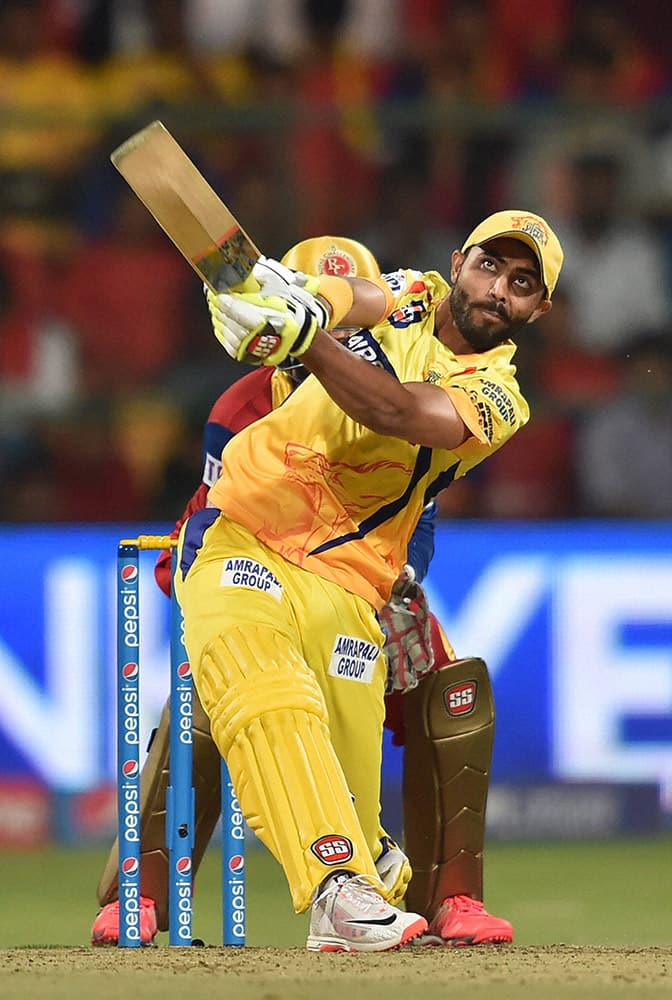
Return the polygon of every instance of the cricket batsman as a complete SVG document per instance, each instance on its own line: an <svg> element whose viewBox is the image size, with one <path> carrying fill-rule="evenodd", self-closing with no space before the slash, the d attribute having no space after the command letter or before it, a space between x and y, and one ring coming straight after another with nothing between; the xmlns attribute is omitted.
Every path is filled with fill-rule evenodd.
<svg viewBox="0 0 672 1000"><path fill-rule="evenodd" d="M392 598L378 613L387 634L388 685L397 691L409 691L434 663L432 676L402 698L393 693L388 700L388 721L399 743L406 737L405 788L406 845L415 873L409 891L411 905L431 918L431 933L447 943L475 943L512 940L511 925L487 914L482 905L482 862L483 828L494 715L487 671L481 660L454 661L455 657L435 618L428 614L419 583L432 552L416 558L424 546L410 543L407 562L393 588ZM152 803L147 799L143 829L144 868L153 856L158 877L152 889L160 919L165 910L165 862L162 856L162 834L152 849ZM270 408L286 396L289 386L274 393L273 384L287 378L287 373L260 369L240 382L255 380L260 389L263 381ZM384 881L403 855L382 836L376 866ZM314 265L307 240L284 259L310 272L329 273L328 266ZM149 771L153 754L161 764L155 771L161 778L165 759L165 725L163 721L144 770ZM338 258L336 247L326 248L321 260L348 273L341 262L348 259L348 250L367 251L355 244ZM202 826L202 849L206 845L218 811L218 801ZM362 349L362 332L349 337L348 349L366 355ZM108 864L107 887L101 881L101 904L114 890ZM211 754L215 771L211 786L217 790L219 754ZM416 322L399 311L397 329ZM206 470L216 471L217 451L206 463ZM197 494L190 505L195 510L200 502ZM152 784L162 797L161 781ZM431 546L431 529L424 533ZM234 433L237 428L230 426L224 434ZM374 261L372 270L377 278L378 270ZM261 399L263 392L249 396ZM403 890L405 878L396 887ZM262 414L257 409L251 420ZM207 738L207 719L203 735Z"/></svg>

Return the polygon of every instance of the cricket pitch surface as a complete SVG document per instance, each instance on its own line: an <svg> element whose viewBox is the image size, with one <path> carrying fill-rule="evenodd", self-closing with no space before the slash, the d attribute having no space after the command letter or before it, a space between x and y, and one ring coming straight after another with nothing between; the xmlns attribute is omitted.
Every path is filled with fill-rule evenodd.
<svg viewBox="0 0 672 1000"><path fill-rule="evenodd" d="M399 951L374 954L315 954L299 949L201 947L197 948L95 949L91 947L57 948L17 948L0 950L0 999L9 1000L70 1000L74 997L95 997L104 1000L139 997L143 1000L182 1000L199 997L231 997L237 1000L295 1000L302 997L320 1000L485 1000L519 1000L524 997L546 1000L585 1000L668 998L672 996L672 947L632 948L582 947L572 946L512 947L447 948L407 947Z"/></svg>

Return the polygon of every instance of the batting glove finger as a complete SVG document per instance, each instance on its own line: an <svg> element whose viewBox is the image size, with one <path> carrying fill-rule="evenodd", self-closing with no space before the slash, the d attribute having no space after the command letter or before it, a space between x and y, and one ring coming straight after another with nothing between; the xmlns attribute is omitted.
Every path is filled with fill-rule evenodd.
<svg viewBox="0 0 672 1000"><path fill-rule="evenodd" d="M263 294L285 295L295 289L301 289L313 295L317 294L319 287L319 278L307 275L302 272L290 268L274 259L261 256L253 268L252 275L258 283Z"/></svg>
<svg viewBox="0 0 672 1000"><path fill-rule="evenodd" d="M237 359L241 344L248 335L249 331L234 319L229 316L221 309L220 296L214 293L206 285L205 290L213 331L217 339L230 357Z"/></svg>
<svg viewBox="0 0 672 1000"><path fill-rule="evenodd" d="M282 297L291 302L299 304L313 316L320 328L327 329L330 318L330 311L327 305L316 297L320 284L319 279L291 269L279 262L269 258L261 257L253 269L253 276L260 286L262 294Z"/></svg>
<svg viewBox="0 0 672 1000"><path fill-rule="evenodd" d="M215 334L229 352L233 347L236 359L254 364L277 365L290 354L298 356L308 349L318 328L318 323L314 316L299 303L276 296L266 296L258 294L233 294L215 296L216 301L209 303Z"/></svg>

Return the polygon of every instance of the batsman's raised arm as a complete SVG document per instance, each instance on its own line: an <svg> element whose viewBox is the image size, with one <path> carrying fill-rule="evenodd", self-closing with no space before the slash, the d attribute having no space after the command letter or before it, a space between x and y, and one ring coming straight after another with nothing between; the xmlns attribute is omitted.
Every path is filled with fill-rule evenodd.
<svg viewBox="0 0 672 1000"><path fill-rule="evenodd" d="M325 332L336 314L341 324L354 327L375 327L391 310L396 301L389 287L383 280L329 278L320 282L319 301L303 286L288 293L275 279L262 282L262 294L218 295L208 294L208 301L216 335L229 354L241 360L261 359L264 364L279 363L289 354L299 358L319 380L331 397L348 416L377 433L400 438L420 445L453 449L462 444L470 432L448 394L436 385L418 381L404 383L384 369L368 363ZM263 268L279 268L275 261L267 261Z"/></svg>
<svg viewBox="0 0 672 1000"><path fill-rule="evenodd" d="M423 446L455 449L471 434L447 393L438 386L423 382L402 383L382 368L367 363L323 331L318 330L310 347L303 356L303 363L317 377L331 397L350 417L377 433L404 439Z"/></svg>

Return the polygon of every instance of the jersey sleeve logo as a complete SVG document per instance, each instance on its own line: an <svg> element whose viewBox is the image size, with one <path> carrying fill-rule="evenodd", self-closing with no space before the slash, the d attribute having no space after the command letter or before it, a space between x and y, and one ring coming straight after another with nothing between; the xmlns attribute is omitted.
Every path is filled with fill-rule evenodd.
<svg viewBox="0 0 672 1000"><path fill-rule="evenodd" d="M202 478L203 483L208 486L213 486L221 474L222 470L222 464L220 460L209 453L206 453L205 456L203 473Z"/></svg>
<svg viewBox="0 0 672 1000"><path fill-rule="evenodd" d="M481 395L494 405L503 421L513 427L516 425L517 421L515 410L512 399L508 392L499 384L488 380L483 379L480 384L480 389Z"/></svg>
<svg viewBox="0 0 672 1000"><path fill-rule="evenodd" d="M407 278L405 272L400 269L393 272L386 273L381 275L382 280L386 282L395 296L400 294L407 287Z"/></svg>
<svg viewBox="0 0 672 1000"><path fill-rule="evenodd" d="M233 435L232 431L217 419L211 416L205 426L203 442L203 448L204 462L202 480L207 486L212 486L217 480L221 474L222 469L221 456L224 448Z"/></svg>
<svg viewBox="0 0 672 1000"><path fill-rule="evenodd" d="M427 311L427 304L424 300L414 299L392 312L388 318L390 325L396 328L406 328L412 324L420 322Z"/></svg>

